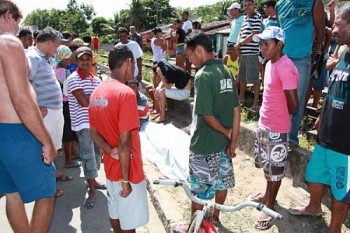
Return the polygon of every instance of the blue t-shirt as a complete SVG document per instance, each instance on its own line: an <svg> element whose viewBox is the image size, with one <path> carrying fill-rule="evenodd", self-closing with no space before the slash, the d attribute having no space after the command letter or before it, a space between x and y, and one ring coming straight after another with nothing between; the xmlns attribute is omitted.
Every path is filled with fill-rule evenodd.
<svg viewBox="0 0 350 233"><path fill-rule="evenodd" d="M243 20L244 17L240 15L237 19L232 20L231 24L231 28L230 33L228 38L228 42L235 43L237 43L237 39L240 32L241 27Z"/></svg>

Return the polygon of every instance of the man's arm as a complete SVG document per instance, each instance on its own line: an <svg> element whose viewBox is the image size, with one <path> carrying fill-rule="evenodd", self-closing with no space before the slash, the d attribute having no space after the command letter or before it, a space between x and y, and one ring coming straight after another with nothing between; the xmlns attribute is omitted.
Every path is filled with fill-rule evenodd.
<svg viewBox="0 0 350 233"><path fill-rule="evenodd" d="M221 124L217 118L212 115L204 115L203 118L204 120L210 127L226 136L229 139L231 139L232 128L230 128L228 129L221 125Z"/></svg>
<svg viewBox="0 0 350 233"><path fill-rule="evenodd" d="M87 107L89 106L90 96L89 94L85 94L83 89L80 89L72 91L73 96L76 98L80 106L81 105L83 107Z"/></svg>
<svg viewBox="0 0 350 233"><path fill-rule="evenodd" d="M323 4L321 0L315 0L315 2L313 10L313 17L315 32L315 42L313 47L313 51L312 58L313 60L316 56L316 55L321 53L322 44L324 40L325 26L325 16Z"/></svg>
<svg viewBox="0 0 350 233"><path fill-rule="evenodd" d="M138 75L138 81L141 81L142 79L142 57L138 57L140 58L137 58L137 64L139 72Z"/></svg>
<svg viewBox="0 0 350 233"><path fill-rule="evenodd" d="M13 38L3 40L0 44L1 49L0 58L4 73L4 76L11 100L19 118L26 127L37 139L43 146L44 163L50 164L57 155L57 152L53 144L50 136L44 125L41 114L34 98L31 93L31 86L28 80L28 64L24 52L22 44L17 40Z"/></svg>
<svg viewBox="0 0 350 233"><path fill-rule="evenodd" d="M296 112L298 108L299 102L298 104L297 90L295 89L291 90L284 90L285 95L287 99L288 110L290 114L292 114Z"/></svg>
<svg viewBox="0 0 350 233"><path fill-rule="evenodd" d="M236 147L237 149L238 136L240 128L241 111L240 106L238 106L233 109L233 125L232 132L231 141L228 148L227 153L229 157L234 158L236 154L235 153Z"/></svg>
<svg viewBox="0 0 350 233"><path fill-rule="evenodd" d="M97 130L97 129L93 127L90 124L90 131L91 137L96 145L101 148L101 149L107 153L113 158L119 160L118 148L116 147L113 148L100 134Z"/></svg>
<svg viewBox="0 0 350 233"><path fill-rule="evenodd" d="M156 69L157 76L158 75L161 79L161 81L165 88L170 89L172 86L172 84L169 84L166 79L161 70L158 66ZM160 86L159 84L158 87Z"/></svg>
<svg viewBox="0 0 350 233"><path fill-rule="evenodd" d="M126 131L124 132L120 132L119 147L119 157L121 166L122 180L122 191L120 191L120 196L125 197L127 197L132 191L132 189L129 180L130 162L132 150L132 132L130 131Z"/></svg>

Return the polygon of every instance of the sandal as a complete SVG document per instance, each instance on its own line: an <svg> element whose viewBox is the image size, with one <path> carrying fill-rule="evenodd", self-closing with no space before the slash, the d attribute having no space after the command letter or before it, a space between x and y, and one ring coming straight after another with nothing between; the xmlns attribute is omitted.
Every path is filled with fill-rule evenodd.
<svg viewBox="0 0 350 233"><path fill-rule="evenodd" d="M95 189L104 190L108 189L107 188L106 185L100 183L96 183L94 186Z"/></svg>
<svg viewBox="0 0 350 233"><path fill-rule="evenodd" d="M73 180L73 177L71 176L65 175L63 174L59 176L57 178L56 176L56 181L69 181Z"/></svg>
<svg viewBox="0 0 350 233"><path fill-rule="evenodd" d="M86 199L83 204L83 206L87 208L88 209L92 209L93 208L95 203L95 199Z"/></svg>
<svg viewBox="0 0 350 233"><path fill-rule="evenodd" d="M294 207L296 208L291 208L288 210L289 214L296 216L313 217L318 217L323 215L325 213L321 211L322 212L313 213L307 210L306 207Z"/></svg>
<svg viewBox="0 0 350 233"><path fill-rule="evenodd" d="M74 160L71 164L66 164L65 163L64 168L78 168L82 165L80 163Z"/></svg>
<svg viewBox="0 0 350 233"><path fill-rule="evenodd" d="M55 195L56 199L58 197L62 197L64 192L62 190L58 189L56 189Z"/></svg>
<svg viewBox="0 0 350 233"><path fill-rule="evenodd" d="M256 220L255 224L255 228L259 230L266 230L270 228L272 226L275 219L271 217L267 217L269 218L261 219L260 218Z"/></svg>

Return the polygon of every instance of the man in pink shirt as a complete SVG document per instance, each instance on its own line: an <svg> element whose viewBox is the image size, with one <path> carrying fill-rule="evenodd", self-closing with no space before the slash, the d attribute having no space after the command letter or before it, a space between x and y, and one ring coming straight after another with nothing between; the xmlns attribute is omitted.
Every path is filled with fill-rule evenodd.
<svg viewBox="0 0 350 233"><path fill-rule="evenodd" d="M288 147L288 136L291 126L291 114L297 111L298 103L297 93L298 77L298 73L296 68L293 63L282 51L285 39L285 34L283 30L278 27L270 26L261 33L252 37L256 41L261 41L261 50L263 57L269 60L266 66L264 84L263 102L260 111L259 128L257 132L257 139L255 145L255 166L258 168L263 168L267 184L265 194L257 194L251 197L251 201L266 202L267 207L274 210L275 201L282 179L285 174L286 163ZM254 225L256 228L262 230L268 229L272 224L273 219L263 212Z"/></svg>

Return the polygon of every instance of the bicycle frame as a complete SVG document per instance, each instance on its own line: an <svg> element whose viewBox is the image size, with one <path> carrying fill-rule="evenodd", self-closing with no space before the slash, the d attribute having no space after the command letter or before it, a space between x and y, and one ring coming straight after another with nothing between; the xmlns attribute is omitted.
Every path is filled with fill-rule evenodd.
<svg viewBox="0 0 350 233"><path fill-rule="evenodd" d="M200 199L192 194L188 185L186 181L177 180L163 179L157 179L159 180L154 180L153 183L159 185L165 185L177 187L180 186L184 189L186 194L190 200L198 204L205 206L206 208L203 213L204 213L213 208L219 209L220 211L229 212L235 212L247 207L253 207L260 211L261 211L267 214L275 219L282 219L283 217L282 215L268 208L262 203L258 203L250 201L246 201L234 206L228 206L215 203L211 201L205 200ZM203 220L203 215L202 218Z"/></svg>

